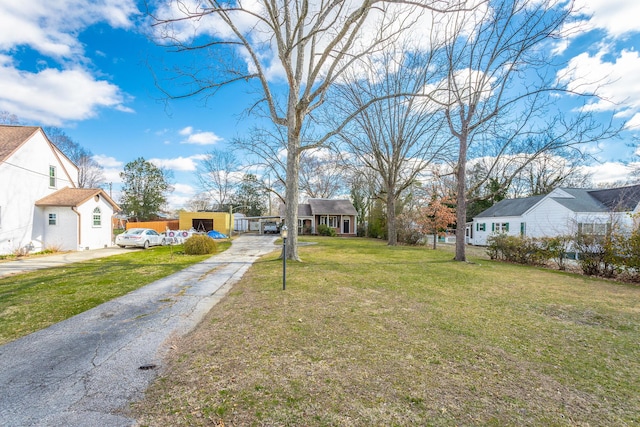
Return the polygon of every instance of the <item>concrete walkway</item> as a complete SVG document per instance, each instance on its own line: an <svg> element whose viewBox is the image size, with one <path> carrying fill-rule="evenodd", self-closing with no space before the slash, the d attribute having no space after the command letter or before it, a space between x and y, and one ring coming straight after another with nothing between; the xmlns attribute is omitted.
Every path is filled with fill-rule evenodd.
<svg viewBox="0 0 640 427"><path fill-rule="evenodd" d="M72 263L124 253L134 250L141 250L139 249L125 249L117 247L100 249L92 250L68 252L57 254L27 257L12 261L6 261L0 262L0 278L5 276L46 268L50 268Z"/></svg>
<svg viewBox="0 0 640 427"><path fill-rule="evenodd" d="M0 426L135 426L135 420L129 419L124 411L129 403L141 398L145 390L155 377L155 368L160 367L173 337L182 336L195 327L204 316L242 276L254 261L261 256L279 248L274 245L275 237L245 235L236 239L227 251L133 292L40 331L0 347Z"/></svg>

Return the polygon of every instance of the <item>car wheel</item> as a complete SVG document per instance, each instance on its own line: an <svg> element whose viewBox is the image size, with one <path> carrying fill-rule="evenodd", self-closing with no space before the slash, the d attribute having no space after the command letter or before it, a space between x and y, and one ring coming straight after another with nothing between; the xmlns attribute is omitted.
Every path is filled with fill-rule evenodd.
<svg viewBox="0 0 640 427"><path fill-rule="evenodd" d="M149 247L149 242L147 239L144 243L144 249L148 249Z"/></svg>
<svg viewBox="0 0 640 427"><path fill-rule="evenodd" d="M117 245L121 248L125 248L125 245Z"/></svg>

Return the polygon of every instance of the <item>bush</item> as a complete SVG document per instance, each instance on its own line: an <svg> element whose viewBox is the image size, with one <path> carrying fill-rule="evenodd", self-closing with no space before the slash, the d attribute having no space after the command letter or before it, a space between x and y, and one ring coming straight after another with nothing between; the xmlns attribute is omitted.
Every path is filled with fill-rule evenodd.
<svg viewBox="0 0 640 427"><path fill-rule="evenodd" d="M578 262L584 274L588 275L608 277L613 277L616 271L616 267L619 262L617 243L612 237L612 235L602 236L596 236L588 234L578 234L575 241L576 249L579 255Z"/></svg>
<svg viewBox="0 0 640 427"><path fill-rule="evenodd" d="M636 282L640 282L640 229L635 229L628 238L624 239L621 243L620 263L624 270L625 274L629 280Z"/></svg>
<svg viewBox="0 0 640 427"><path fill-rule="evenodd" d="M190 237L184 242L184 250L185 254L190 255L203 255L215 253L217 249L216 243L213 239L206 235L195 234Z"/></svg>
<svg viewBox="0 0 640 427"><path fill-rule="evenodd" d="M335 237L336 233L335 229L328 226L324 224L320 224L317 229L318 234L322 236L326 236Z"/></svg>
<svg viewBox="0 0 640 427"><path fill-rule="evenodd" d="M560 270L565 270L566 268L565 260L567 259L567 254L573 241L573 237L564 235L565 236L545 237L538 239L541 247L546 259L553 259Z"/></svg>
<svg viewBox="0 0 640 427"><path fill-rule="evenodd" d="M538 239L521 236L513 236L502 233L489 236L488 241L487 252L491 259L499 259L522 264L535 265L539 265L544 264L549 257L547 253Z"/></svg>

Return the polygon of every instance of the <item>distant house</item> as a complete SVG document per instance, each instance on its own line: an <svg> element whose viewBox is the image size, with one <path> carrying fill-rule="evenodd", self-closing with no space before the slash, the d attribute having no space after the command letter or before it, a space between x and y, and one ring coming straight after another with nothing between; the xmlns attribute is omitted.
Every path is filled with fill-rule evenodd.
<svg viewBox="0 0 640 427"><path fill-rule="evenodd" d="M39 251L49 247L65 250L93 249L112 245L112 215L121 208L101 189L77 189L78 167L50 142L40 127L0 125L0 255L22 250Z"/></svg>
<svg viewBox="0 0 640 427"><path fill-rule="evenodd" d="M357 236L357 212L352 204L349 200L339 199L309 199L306 204L298 204L298 234L317 234L317 230L319 225L323 224L335 229L337 236ZM284 206L283 204L280 209L281 220L285 221Z"/></svg>
<svg viewBox="0 0 640 427"><path fill-rule="evenodd" d="M468 243L476 245L486 245L488 237L496 233L502 233L535 237L548 237L575 233L579 230L586 233L604 235L614 224L624 230L629 230L635 224L632 215L640 211L640 185L608 189L584 189L558 188L548 194L524 198L503 200L474 217L472 223L468 224L466 234Z"/></svg>

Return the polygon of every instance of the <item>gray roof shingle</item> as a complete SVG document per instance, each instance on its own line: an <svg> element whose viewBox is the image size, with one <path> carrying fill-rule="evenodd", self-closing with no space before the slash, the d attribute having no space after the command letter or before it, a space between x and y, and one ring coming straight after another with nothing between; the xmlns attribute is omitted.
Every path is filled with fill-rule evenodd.
<svg viewBox="0 0 640 427"><path fill-rule="evenodd" d="M572 197L550 197L551 199L574 212L588 213L587 212L633 211L640 202L640 185L631 186L602 190L590 189L560 188ZM476 218L520 216L548 195L541 195L524 198L503 200L477 215Z"/></svg>
<svg viewBox="0 0 640 427"><path fill-rule="evenodd" d="M350 201L345 199L309 199L308 202L311 208L312 215L322 215L326 214L333 215L357 215L357 212Z"/></svg>

